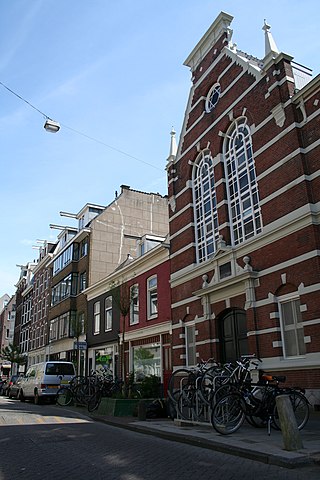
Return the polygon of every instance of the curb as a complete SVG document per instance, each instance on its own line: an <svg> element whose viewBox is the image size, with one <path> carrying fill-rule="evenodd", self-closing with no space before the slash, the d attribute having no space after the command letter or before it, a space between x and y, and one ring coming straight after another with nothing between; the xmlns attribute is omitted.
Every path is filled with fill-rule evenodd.
<svg viewBox="0 0 320 480"><path fill-rule="evenodd" d="M93 415L89 417L96 421L116 427L125 429L139 433L156 436L168 440L195 446L208 449L235 456L246 458L263 463L275 465L290 469L298 468L313 463L315 464L319 462L319 456L315 455L314 456L298 452L296 456L292 458L288 458L284 456L267 453L258 452L238 446L228 445L212 440L207 440L188 435L164 431L145 426L117 422L105 417L100 417L97 415Z"/></svg>

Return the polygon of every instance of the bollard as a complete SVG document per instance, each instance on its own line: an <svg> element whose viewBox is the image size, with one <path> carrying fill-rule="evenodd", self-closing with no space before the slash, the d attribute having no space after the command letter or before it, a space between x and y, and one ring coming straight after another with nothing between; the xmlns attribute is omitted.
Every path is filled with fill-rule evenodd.
<svg viewBox="0 0 320 480"><path fill-rule="evenodd" d="M288 451L294 451L302 449L303 445L300 433L298 429L297 422L294 413L291 401L289 395L280 395L276 397L276 402L279 418L282 436L283 437L284 449Z"/></svg>
<svg viewBox="0 0 320 480"><path fill-rule="evenodd" d="M138 403L138 419L142 421L145 421L146 419L146 402L144 400L140 400Z"/></svg>

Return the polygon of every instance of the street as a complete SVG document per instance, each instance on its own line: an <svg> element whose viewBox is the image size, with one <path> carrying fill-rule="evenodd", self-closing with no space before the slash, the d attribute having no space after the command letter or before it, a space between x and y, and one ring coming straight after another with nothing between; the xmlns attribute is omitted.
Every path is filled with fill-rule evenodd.
<svg viewBox="0 0 320 480"><path fill-rule="evenodd" d="M23 403L0 396L0 480L33 480L37 478L52 480L63 478L82 480L88 479L103 480L173 480L198 479L251 480L255 479L292 480L320 480L320 466L312 465L297 469L287 469L184 444L134 432L93 421L85 416L85 411L81 414L53 405L35 405L29 402Z"/></svg>

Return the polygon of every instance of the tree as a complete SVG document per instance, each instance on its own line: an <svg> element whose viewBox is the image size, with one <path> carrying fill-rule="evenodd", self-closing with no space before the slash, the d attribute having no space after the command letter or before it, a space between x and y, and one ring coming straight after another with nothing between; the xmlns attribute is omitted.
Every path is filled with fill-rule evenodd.
<svg viewBox="0 0 320 480"><path fill-rule="evenodd" d="M73 335L76 339L77 345L79 342L80 336L85 333L86 329L86 321L84 312L78 312L77 314L71 317L71 330ZM79 348L77 349L76 350L76 363L75 361L76 367L77 375L80 375L80 352Z"/></svg>
<svg viewBox="0 0 320 480"><path fill-rule="evenodd" d="M126 283L119 284L121 285L112 284L111 289L111 293L113 300L117 306L120 312L122 319L122 333L121 356L121 372L122 378L124 381L126 374L127 368L126 368L125 345L126 319L130 311L130 308L133 298L132 292L129 285Z"/></svg>
<svg viewBox="0 0 320 480"><path fill-rule="evenodd" d="M2 348L0 352L0 358L4 360L9 361L13 366L13 364L22 365L26 363L26 357L21 352L20 347L13 344L9 344L9 345Z"/></svg>

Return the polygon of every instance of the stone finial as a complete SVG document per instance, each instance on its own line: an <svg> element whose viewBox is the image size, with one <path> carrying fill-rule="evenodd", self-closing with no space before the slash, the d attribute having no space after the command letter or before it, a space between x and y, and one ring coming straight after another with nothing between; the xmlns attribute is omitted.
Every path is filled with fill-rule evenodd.
<svg viewBox="0 0 320 480"><path fill-rule="evenodd" d="M265 57L271 53L277 54L280 52L279 51L276 44L270 31L271 27L270 25L266 23L266 20L264 20L264 25L262 28L265 32Z"/></svg>
<svg viewBox="0 0 320 480"><path fill-rule="evenodd" d="M170 147L169 155L167 159L168 162L172 162L175 160L177 152L176 133L173 127L170 133L171 136Z"/></svg>
<svg viewBox="0 0 320 480"><path fill-rule="evenodd" d="M245 265L244 267L244 271L251 272L253 270L251 264L250 266L251 258L249 256L245 256L244 258L243 256L243 261Z"/></svg>

